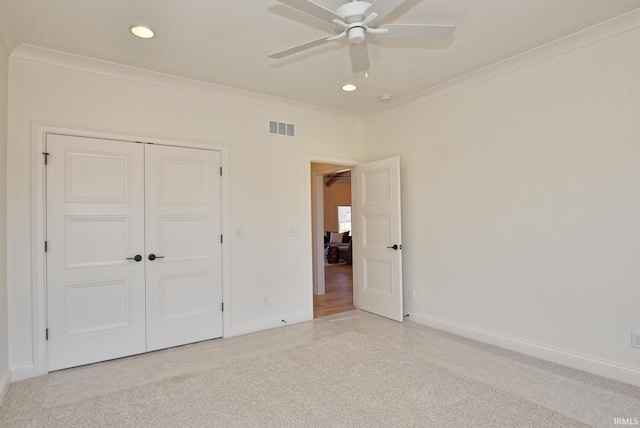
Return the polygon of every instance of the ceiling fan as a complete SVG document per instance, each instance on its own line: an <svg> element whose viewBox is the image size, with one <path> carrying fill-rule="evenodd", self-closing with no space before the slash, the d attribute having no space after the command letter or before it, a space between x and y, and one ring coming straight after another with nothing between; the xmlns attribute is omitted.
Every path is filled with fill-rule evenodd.
<svg viewBox="0 0 640 428"><path fill-rule="evenodd" d="M324 176L324 180L326 187L330 187L334 184L339 180L351 180L351 173L350 169L345 171L339 172L332 174L331 174Z"/></svg>
<svg viewBox="0 0 640 428"><path fill-rule="evenodd" d="M437 40L447 40L455 30L455 26L449 25L405 24L390 24L378 25L383 19L406 0L373 0L373 2L354 0L339 7L334 11L317 4L310 0L277 0L280 2L334 25L335 35L330 35L269 55L270 58L277 59L345 37L349 40L350 54L353 72L358 73L368 70L369 66L368 52L366 42L366 35L369 34L381 37L401 39Z"/></svg>

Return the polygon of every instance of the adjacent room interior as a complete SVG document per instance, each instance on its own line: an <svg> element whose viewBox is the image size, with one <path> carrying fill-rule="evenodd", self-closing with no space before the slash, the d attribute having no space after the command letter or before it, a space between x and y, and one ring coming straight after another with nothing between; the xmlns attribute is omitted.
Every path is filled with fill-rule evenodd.
<svg viewBox="0 0 640 428"><path fill-rule="evenodd" d="M312 227L316 232L314 236L321 234L323 239L317 243L323 246L317 248L319 256L315 258L314 271L319 273L314 276L314 318L356 309L353 304L352 226L352 207L351 170L339 165L312 163L312 192L314 199L314 215L312 219Z"/></svg>

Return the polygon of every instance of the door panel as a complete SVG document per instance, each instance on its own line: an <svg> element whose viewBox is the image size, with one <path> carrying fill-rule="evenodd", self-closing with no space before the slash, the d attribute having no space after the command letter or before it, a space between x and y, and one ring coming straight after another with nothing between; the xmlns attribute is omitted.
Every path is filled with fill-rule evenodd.
<svg viewBox="0 0 640 428"><path fill-rule="evenodd" d="M131 157L130 153L98 152L87 151L83 146L83 149L65 151L65 165L69 166L65 170L65 202L86 202L130 203L131 191L130 187L131 173Z"/></svg>
<svg viewBox="0 0 640 428"><path fill-rule="evenodd" d="M355 222L353 243L354 263L354 304L357 308L399 321L403 321L402 267L401 246L400 167L399 158L395 157L358 165L354 169L354 198L353 207ZM396 245L396 249L390 248Z"/></svg>
<svg viewBox="0 0 640 428"><path fill-rule="evenodd" d="M70 336L131 327L133 315L131 305L129 304L132 291L131 281L127 278L123 278L106 281L89 281L66 284L66 335Z"/></svg>
<svg viewBox="0 0 640 428"><path fill-rule="evenodd" d="M213 165L209 162L190 155L193 159L186 158L175 152L189 149L164 147L173 152L173 156L169 155L157 159L157 180L154 184L158 186L158 203L163 204L210 204L211 186L216 184L211 182L210 175L215 173L219 170L212 171ZM190 154L203 154L207 152L199 150Z"/></svg>
<svg viewBox="0 0 640 428"><path fill-rule="evenodd" d="M65 264L67 269L78 268L86 268L104 266L125 265L129 263L127 258L131 252L130 244L131 240L131 218L127 216L88 216L65 216ZM90 241L87 237L91 237Z"/></svg>
<svg viewBox="0 0 640 428"><path fill-rule="evenodd" d="M376 292L388 296L393 297L393 270L392 261L388 260L377 260L373 258L364 259L363 280L363 290L369 292Z"/></svg>
<svg viewBox="0 0 640 428"><path fill-rule="evenodd" d="M144 264L126 259L144 251L144 190L143 145L139 144L57 135L47 135L48 162L47 171L47 282L49 371L145 352L145 289Z"/></svg>
<svg viewBox="0 0 640 428"><path fill-rule="evenodd" d="M147 262L147 347L149 351L222 336L222 317L221 313L222 293L221 267L220 178L220 152L151 145L146 147L146 253L162 257Z"/></svg>
<svg viewBox="0 0 640 428"><path fill-rule="evenodd" d="M163 216L159 218L158 232L159 230L158 243L161 254L167 254L166 248L171 248L169 256L164 257L175 261L182 260L192 260L201 259L206 260L211 257L211 238L210 223L211 219L205 216L184 217L178 216Z"/></svg>
<svg viewBox="0 0 640 428"><path fill-rule="evenodd" d="M160 300L161 304L160 321L167 321L179 318L186 318L203 315L207 314L211 312L211 291L209 286L211 279L208 272L195 272L188 274L164 275L160 276L160 292L161 296Z"/></svg>

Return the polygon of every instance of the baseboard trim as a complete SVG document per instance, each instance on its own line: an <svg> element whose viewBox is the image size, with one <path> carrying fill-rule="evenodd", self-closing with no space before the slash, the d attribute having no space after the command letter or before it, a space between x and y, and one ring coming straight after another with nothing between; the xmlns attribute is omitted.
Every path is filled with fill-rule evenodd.
<svg viewBox="0 0 640 428"><path fill-rule="evenodd" d="M22 380L30 378L37 376L34 364L32 363L24 363L20 364L14 365L10 367L11 371L11 378L13 382Z"/></svg>
<svg viewBox="0 0 640 428"><path fill-rule="evenodd" d="M634 385L640 386L640 370L632 367L561 349L513 337L471 326L420 313L410 312L409 317L404 319L423 325L452 333L461 336L545 360L569 367Z"/></svg>
<svg viewBox="0 0 640 428"><path fill-rule="evenodd" d="M233 337L270 329L312 320L306 312L300 313L252 322L238 324L231 326L231 333L224 337Z"/></svg>
<svg viewBox="0 0 640 428"><path fill-rule="evenodd" d="M0 406L2 406L5 397L8 391L11 381L11 374L10 370L7 370L5 374L0 379Z"/></svg>

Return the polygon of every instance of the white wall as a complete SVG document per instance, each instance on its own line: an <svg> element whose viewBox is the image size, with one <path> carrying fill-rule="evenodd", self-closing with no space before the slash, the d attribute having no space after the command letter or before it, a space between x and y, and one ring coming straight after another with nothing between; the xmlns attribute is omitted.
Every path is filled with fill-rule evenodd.
<svg viewBox="0 0 640 428"><path fill-rule="evenodd" d="M0 43L0 403L1 405L10 381L8 345L8 317L7 294L7 260L6 213L7 209L6 186L6 172L7 164L6 160L7 142L7 120L8 78L8 56L2 43Z"/></svg>
<svg viewBox="0 0 640 428"><path fill-rule="evenodd" d="M10 59L9 87L11 92L9 103L8 190L8 240L10 247L8 276L10 303L10 365L25 376L33 363L31 324L31 193L32 121L53 123L73 127L159 138L204 141L230 146L230 190L231 264L231 296L226 296L227 308L231 310L231 333L235 334L281 325L281 319L300 320L311 314L311 230L309 187L309 156L315 154L357 159L361 157L361 127L354 117L315 108L217 87L205 87L195 83L57 55L31 48L18 48ZM297 138L267 135L269 120L285 121L297 125ZM244 228L244 239L236 239L232 233L238 228ZM290 225L298 227L298 237L288 237ZM53 64L64 64L68 61L90 72ZM103 73L103 66L112 73L130 77L120 78ZM269 296L270 306L263 306L263 296Z"/></svg>
<svg viewBox="0 0 640 428"><path fill-rule="evenodd" d="M640 54L640 30L635 29L485 80L479 79L469 86L451 84L452 89L368 119L364 125L364 154L366 161L399 154L402 162L403 240L405 303L411 319L635 383L640 382L640 350L630 347L630 330L640 330ZM415 289L415 300L409 298L409 289Z"/></svg>

